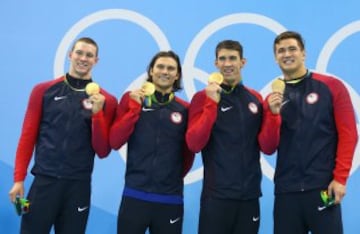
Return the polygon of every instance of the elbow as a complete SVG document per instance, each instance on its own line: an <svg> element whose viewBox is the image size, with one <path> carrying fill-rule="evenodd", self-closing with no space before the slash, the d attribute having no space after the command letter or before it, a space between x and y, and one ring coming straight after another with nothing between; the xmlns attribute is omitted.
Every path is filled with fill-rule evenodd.
<svg viewBox="0 0 360 234"><path fill-rule="evenodd" d="M266 142L268 143L263 143L261 144L260 142L260 149L263 153L267 155L271 155L277 151L277 149L278 143L276 142Z"/></svg>
<svg viewBox="0 0 360 234"><path fill-rule="evenodd" d="M103 159L107 157L110 153L111 152L111 148L109 147L105 148L107 149L98 150L100 151L96 152L98 156L98 158Z"/></svg>
<svg viewBox="0 0 360 234"><path fill-rule="evenodd" d="M267 155L271 155L276 152L276 148L272 149L261 149L262 152Z"/></svg>
<svg viewBox="0 0 360 234"><path fill-rule="evenodd" d="M186 138L186 143L188 147L191 152L196 153L200 152L202 148L199 143L195 143L195 141L191 139L188 135L187 133Z"/></svg>
<svg viewBox="0 0 360 234"><path fill-rule="evenodd" d="M113 133L116 132L112 129L110 130L109 139L109 144L111 149L118 150L122 145L120 141L120 139L117 134Z"/></svg>

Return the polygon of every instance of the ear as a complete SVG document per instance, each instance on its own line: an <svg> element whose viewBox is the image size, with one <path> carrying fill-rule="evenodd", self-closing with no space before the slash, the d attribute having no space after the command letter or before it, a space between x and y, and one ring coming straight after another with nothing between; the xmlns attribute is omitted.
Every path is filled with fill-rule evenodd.
<svg viewBox="0 0 360 234"><path fill-rule="evenodd" d="M305 61L306 57L306 51L304 50L302 51L303 57L303 61Z"/></svg>
<svg viewBox="0 0 360 234"><path fill-rule="evenodd" d="M247 62L246 58L242 58L241 61L242 62L242 66L241 67L245 66L245 65Z"/></svg>
<svg viewBox="0 0 360 234"><path fill-rule="evenodd" d="M176 80L180 79L179 78L179 73L177 73L175 79Z"/></svg>
<svg viewBox="0 0 360 234"><path fill-rule="evenodd" d="M218 67L218 60L216 58L214 62L215 67L219 68Z"/></svg>

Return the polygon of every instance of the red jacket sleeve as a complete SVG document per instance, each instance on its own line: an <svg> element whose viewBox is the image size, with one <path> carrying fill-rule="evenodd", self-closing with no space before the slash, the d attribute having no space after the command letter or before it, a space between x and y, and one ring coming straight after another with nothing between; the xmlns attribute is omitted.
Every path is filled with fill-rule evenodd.
<svg viewBox="0 0 360 234"><path fill-rule="evenodd" d="M268 104L267 100L269 96L268 96L263 103L263 115L261 128L260 132L258 136L258 141L262 152L269 155L273 154L276 151L280 141L280 133L281 119L281 115L279 114L274 114L272 113Z"/></svg>
<svg viewBox="0 0 360 234"><path fill-rule="evenodd" d="M345 186L352 164L352 162L358 138L354 109L351 101L350 96L346 88L340 80L336 79L330 79L330 82L328 84L331 91L333 95L333 102L334 114L335 122L338 134L338 142L336 156L335 168L333 172L334 179Z"/></svg>
<svg viewBox="0 0 360 234"><path fill-rule="evenodd" d="M42 105L43 95L47 88L53 84L60 81L58 79L51 82L47 82L36 85L31 92L28 104L25 115L21 133L16 153L14 176L14 182L23 181L27 175L27 171L30 161L32 157L34 148L37 140L42 113Z"/></svg>
<svg viewBox="0 0 360 234"><path fill-rule="evenodd" d="M141 110L141 105L134 100L129 97L129 91L123 95L117 107L115 120L111 128L110 133L110 146L114 149L118 149L127 142L130 136L134 130L136 122L137 122L140 116Z"/></svg>
<svg viewBox="0 0 360 234"><path fill-rule="evenodd" d="M249 88L246 88L255 96L256 96L260 103L262 104L263 108L263 114L260 132L258 135L258 141L260 148L260 150L266 154L270 155L275 152L279 144L280 138L280 133L281 119L280 114L274 115L271 111L268 104L267 100L269 96L267 97L265 101L263 101L261 94L254 90Z"/></svg>
<svg viewBox="0 0 360 234"><path fill-rule="evenodd" d="M195 152L194 154L189 148L185 142L183 157L183 177L185 177L188 172L189 172L193 164L195 156Z"/></svg>
<svg viewBox="0 0 360 234"><path fill-rule="evenodd" d="M210 137L212 128L216 120L217 116L217 103L208 97L207 96L204 90L196 94L192 99L189 110L188 128L186 134L186 141L189 147L192 152L198 152L202 150L202 149L207 143Z"/></svg>
<svg viewBox="0 0 360 234"><path fill-rule="evenodd" d="M101 89L101 94L105 95L105 101L103 110L100 111L92 116L92 145L95 151L99 158L104 158L110 153L111 149L109 142L109 134L111 125L114 119L115 114L116 110L117 102L116 98L105 91Z"/></svg>

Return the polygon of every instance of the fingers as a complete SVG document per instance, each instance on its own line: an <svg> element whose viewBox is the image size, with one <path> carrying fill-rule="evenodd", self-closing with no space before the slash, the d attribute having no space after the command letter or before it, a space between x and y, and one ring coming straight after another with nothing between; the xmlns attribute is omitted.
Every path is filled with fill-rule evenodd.
<svg viewBox="0 0 360 234"><path fill-rule="evenodd" d="M20 198L24 197L24 189L23 182L16 182L13 186L11 190L9 192L9 197L11 202L15 202L17 196L22 197Z"/></svg>
<svg viewBox="0 0 360 234"><path fill-rule="evenodd" d="M207 87L206 86L205 91L208 97L212 99L216 102L219 102L220 100L220 94L222 90L222 88L217 83L213 82L212 82L210 83L209 83Z"/></svg>
<svg viewBox="0 0 360 234"><path fill-rule="evenodd" d="M17 195L15 192L11 192L9 193L10 201L14 203Z"/></svg>
<svg viewBox="0 0 360 234"><path fill-rule="evenodd" d="M98 112L103 109L103 108L105 101L105 96L99 93L98 94L94 94L89 97L89 99L92 105L92 113L94 114Z"/></svg>
<svg viewBox="0 0 360 234"><path fill-rule="evenodd" d="M269 95L268 102L270 109L273 114L279 114L282 106L283 96L281 93L275 92Z"/></svg>
<svg viewBox="0 0 360 234"><path fill-rule="evenodd" d="M345 195L345 193L341 190L334 190L333 193L335 197L335 204L337 204L341 203L342 200Z"/></svg>
<svg viewBox="0 0 360 234"><path fill-rule="evenodd" d="M140 104L141 104L143 99L144 99L145 95L145 93L143 89L138 89L140 90L135 90L130 92L130 98L131 98L136 101Z"/></svg>
<svg viewBox="0 0 360 234"><path fill-rule="evenodd" d="M328 193L330 197L335 197L335 204L337 204L341 203L342 200L346 193L346 186L341 184L334 180L333 180L328 187Z"/></svg>

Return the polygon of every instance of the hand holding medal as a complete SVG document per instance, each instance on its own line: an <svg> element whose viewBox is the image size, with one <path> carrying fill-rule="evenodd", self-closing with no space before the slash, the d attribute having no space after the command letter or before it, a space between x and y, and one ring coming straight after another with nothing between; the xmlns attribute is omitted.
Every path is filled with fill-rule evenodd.
<svg viewBox="0 0 360 234"><path fill-rule="evenodd" d="M215 72L211 74L210 75L208 79L208 83L210 84L211 83L215 83L219 85L223 82L224 78L222 74L218 72Z"/></svg>
<svg viewBox="0 0 360 234"><path fill-rule="evenodd" d="M83 104L86 109L91 110L93 109L94 103L94 99L93 97L99 94L100 94L100 87L97 83L93 82L91 82L86 85L85 90L86 94L90 96L88 97L90 98L84 99Z"/></svg>
<svg viewBox="0 0 360 234"><path fill-rule="evenodd" d="M275 79L272 83L271 86L272 88L272 92L276 92L282 94L284 93L285 87L285 82L281 79L277 78L279 79Z"/></svg>
<svg viewBox="0 0 360 234"><path fill-rule="evenodd" d="M144 102L145 106L150 107L151 105L151 95L153 95L155 91L155 85L151 82L146 81L142 86L141 89L144 93L145 99L144 97Z"/></svg>
<svg viewBox="0 0 360 234"><path fill-rule="evenodd" d="M223 89L219 86L223 83L224 78L222 74L218 72L215 72L211 74L210 75L208 79L208 85L205 89L207 96L213 100L218 103L220 100L220 94L222 90Z"/></svg>
<svg viewBox="0 0 360 234"><path fill-rule="evenodd" d="M274 80L271 85L272 90L272 94L269 96L268 101L269 107L272 113L275 114L279 114L282 106L283 106L283 96L285 89L285 84L284 80L278 78Z"/></svg>

